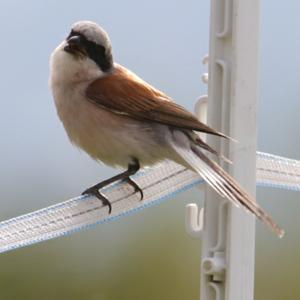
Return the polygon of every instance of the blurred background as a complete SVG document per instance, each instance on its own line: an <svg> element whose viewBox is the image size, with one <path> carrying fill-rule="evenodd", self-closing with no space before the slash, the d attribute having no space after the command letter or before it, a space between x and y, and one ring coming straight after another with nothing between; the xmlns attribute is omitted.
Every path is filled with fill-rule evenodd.
<svg viewBox="0 0 300 300"><path fill-rule="evenodd" d="M58 119L48 84L49 69L48 64L50 53L67 34L73 22L85 19L96 21L108 31L112 40L115 59L172 97L191 111L198 96L206 93L206 87L201 81L201 74L205 70L201 62L208 49L209 1L177 1L165 0L139 1L135 0L117 1L25 1L1 0L0 5L0 33L1 37L0 64L1 115L0 124L0 219L3 220L62 201L77 195L90 185L115 173L112 169L99 165L70 144ZM187 202L203 199L196 188L162 204L139 213L81 233L0 255L0 298L5 300L24 299L89 299L93 300L138 299L199 299L200 241L191 239L184 231L184 209ZM299 71L300 67L300 35L299 0L280 1L262 1L261 18L261 68L259 118L259 150L293 158L300 159L299 123L300 99ZM264 226L257 222L255 300L299 299L300 295L300 250L299 229L300 193L275 190L268 188L258 188L257 200L287 231L285 238L280 240Z"/></svg>

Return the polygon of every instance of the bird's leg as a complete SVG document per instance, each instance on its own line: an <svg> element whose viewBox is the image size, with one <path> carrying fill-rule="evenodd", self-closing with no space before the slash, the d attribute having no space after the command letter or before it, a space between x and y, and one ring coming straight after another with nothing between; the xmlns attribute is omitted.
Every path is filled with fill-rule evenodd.
<svg viewBox="0 0 300 300"><path fill-rule="evenodd" d="M108 185L119 180L124 181L125 181L132 186L135 190L135 192L140 192L141 196L141 201L143 198L143 192L141 188L130 178L130 176L135 174L140 168L139 162L137 159L133 159L133 161L128 165L128 169L126 171L119 174L101 182L85 190L82 194L82 195L91 194L95 196L99 199L101 200L104 205L108 205L109 209L109 213L111 213L112 207L110 202L109 201L99 190Z"/></svg>

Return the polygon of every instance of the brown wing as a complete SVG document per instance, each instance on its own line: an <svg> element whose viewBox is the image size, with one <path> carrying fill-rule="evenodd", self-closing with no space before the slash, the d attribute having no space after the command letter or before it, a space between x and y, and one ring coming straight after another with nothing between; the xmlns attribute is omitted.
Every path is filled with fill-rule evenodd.
<svg viewBox="0 0 300 300"><path fill-rule="evenodd" d="M193 130L212 134L224 137L226 136L200 122L195 116L179 105L173 102L170 98L160 91L156 89L123 67L117 65L114 71L110 74L102 78L97 79L89 85L86 91L86 95L90 101L101 107L117 114L126 115L137 120L155 122L180 128Z"/></svg>

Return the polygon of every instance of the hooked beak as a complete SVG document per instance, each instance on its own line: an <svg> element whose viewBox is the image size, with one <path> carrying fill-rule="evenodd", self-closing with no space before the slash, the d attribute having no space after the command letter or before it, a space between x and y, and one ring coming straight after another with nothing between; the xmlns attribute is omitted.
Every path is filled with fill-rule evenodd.
<svg viewBox="0 0 300 300"><path fill-rule="evenodd" d="M82 48L81 37L78 35L74 35L67 39L67 43L65 47L64 48L65 51L69 53L81 56L86 54L85 53L83 46Z"/></svg>

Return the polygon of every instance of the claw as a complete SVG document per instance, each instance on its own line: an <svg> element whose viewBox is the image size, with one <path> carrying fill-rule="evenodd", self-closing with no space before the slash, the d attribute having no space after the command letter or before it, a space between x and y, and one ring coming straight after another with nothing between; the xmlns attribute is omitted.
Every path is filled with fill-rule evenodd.
<svg viewBox="0 0 300 300"><path fill-rule="evenodd" d="M112 206L110 202L105 196L100 193L98 189L97 189L90 188L86 190L81 194L84 195L92 195L101 200L104 206L107 205L109 210L109 214L111 214L112 210Z"/></svg>
<svg viewBox="0 0 300 300"><path fill-rule="evenodd" d="M133 187L135 191L136 192L140 192L141 196L141 197L140 201L142 201L144 197L143 191L142 190L135 181L134 181L129 177L127 178L126 179L127 183Z"/></svg>
<svg viewBox="0 0 300 300"><path fill-rule="evenodd" d="M135 192L140 192L141 196L141 200L143 200L143 192L141 188L130 178L130 176L135 174L139 169L140 168L139 161L135 158L133 158L131 163L128 166L128 170L101 182L89 188L82 193L83 195L87 194L91 194L98 198L98 199L102 201L103 205L108 205L109 209L109 214L110 214L112 210L112 206L108 199L103 195L101 193L99 190L112 183L120 180L123 181L127 182L129 184L134 188Z"/></svg>

